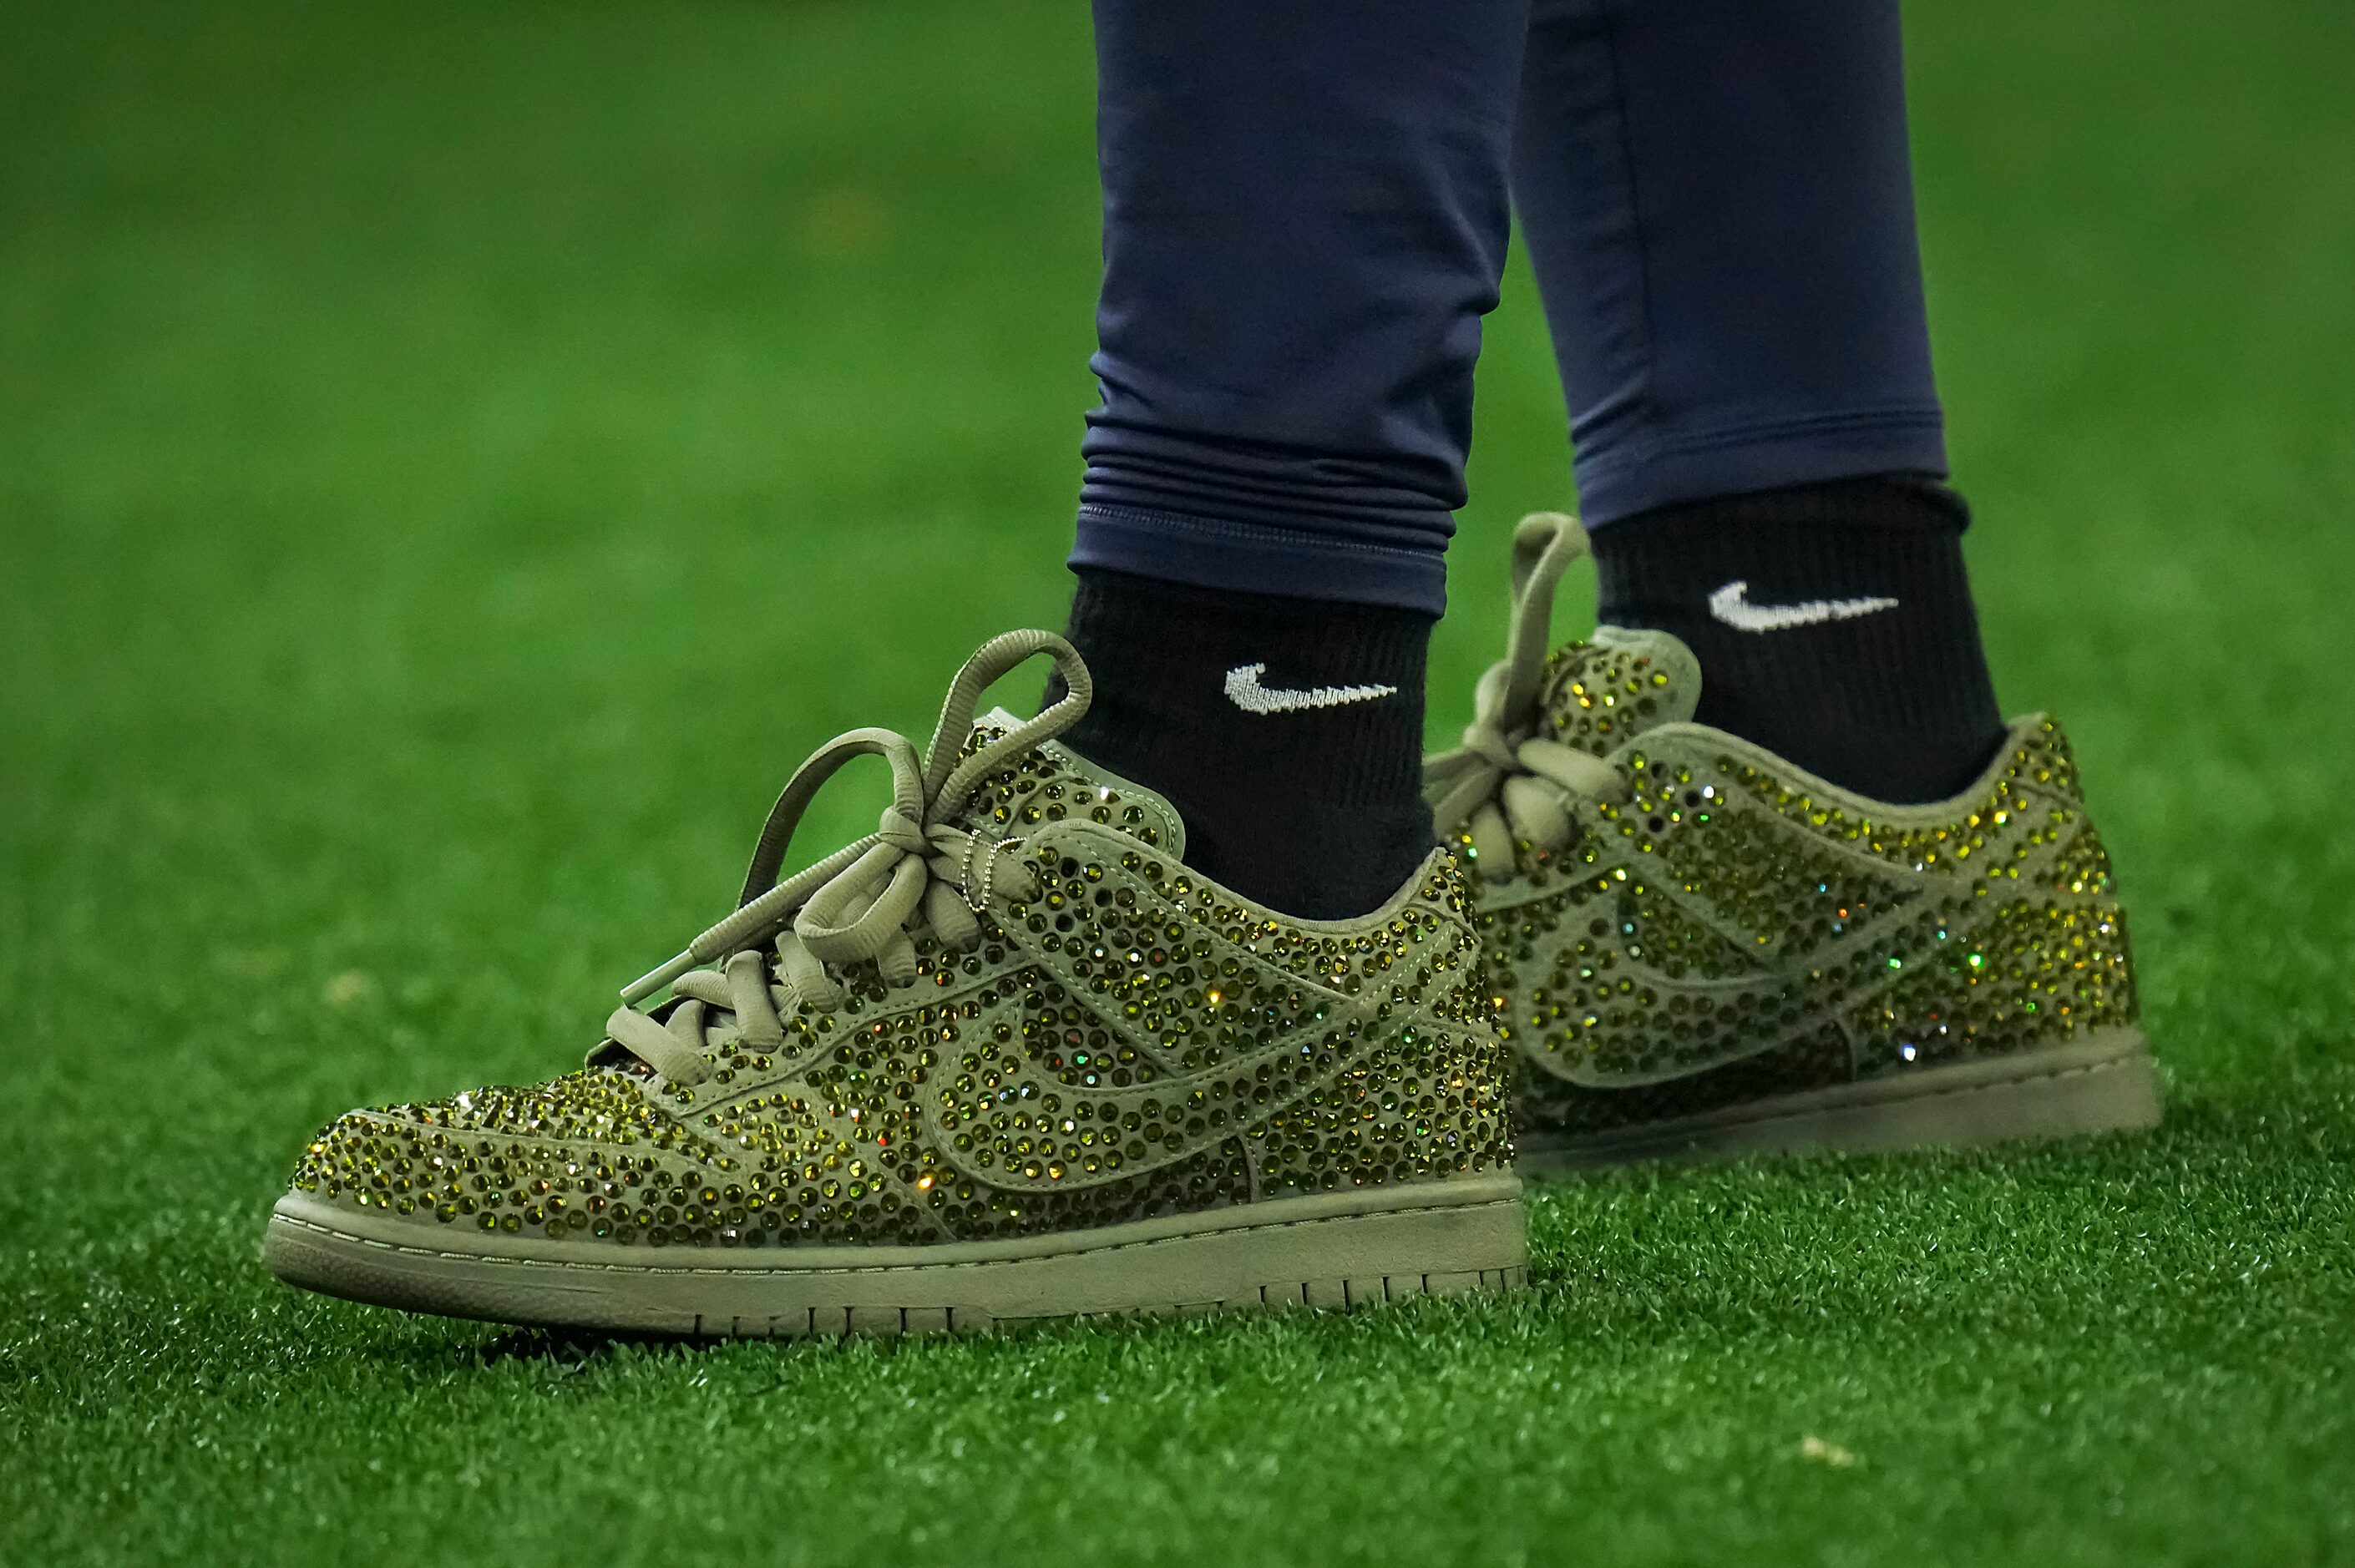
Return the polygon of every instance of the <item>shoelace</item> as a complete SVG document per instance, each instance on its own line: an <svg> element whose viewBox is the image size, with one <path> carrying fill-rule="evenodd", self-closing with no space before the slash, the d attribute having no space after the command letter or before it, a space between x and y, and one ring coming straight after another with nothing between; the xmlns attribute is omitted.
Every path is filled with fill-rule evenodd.
<svg viewBox="0 0 2355 1568"><path fill-rule="evenodd" d="M1557 584L1569 566L1588 554L1588 535L1574 517L1542 512L1522 519L1513 540L1513 596L1506 658L1486 671L1476 689L1475 719L1465 730L1463 747L1430 759L1423 789L1442 837L1469 834L1475 872L1495 881L1514 874L1516 842L1545 853L1567 845L1576 833L1570 809L1573 800L1624 800L1627 783L1616 767L1590 754L1534 735L1540 718L1539 703L1550 639L1550 612Z"/></svg>
<svg viewBox="0 0 2355 1568"><path fill-rule="evenodd" d="M1021 902L1039 896L1039 882L1027 865L1005 853L1021 842L967 831L952 821L983 780L1033 747L1066 730L1084 714L1092 696L1090 673L1071 643L1051 632L1027 630L1004 633L978 650L954 679L923 761L905 736L879 727L850 731L822 747L794 771L762 829L737 911L698 936L685 951L629 986L606 1025L608 1038L673 1082L699 1084L714 1068L705 1051L734 1042L748 1050L773 1049L783 1044L783 1012L803 1003L831 1010L847 994L833 968L873 959L887 982L906 985L918 975L914 938L927 927L946 946L970 950L994 900ZM842 765L859 756L882 756L891 767L894 797L878 829L783 882L775 880L808 804ZM1069 691L1055 704L960 759L981 694L1004 674L1040 652L1050 653ZM666 1020L657 1020L634 1004L666 987L678 1001Z"/></svg>

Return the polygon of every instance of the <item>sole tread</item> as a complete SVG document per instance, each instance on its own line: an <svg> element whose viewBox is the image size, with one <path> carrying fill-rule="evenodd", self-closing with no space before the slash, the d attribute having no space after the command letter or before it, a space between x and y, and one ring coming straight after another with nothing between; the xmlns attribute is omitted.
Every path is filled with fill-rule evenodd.
<svg viewBox="0 0 2355 1568"><path fill-rule="evenodd" d="M1920 1075L1812 1091L1599 1136L1522 1138L1518 1169L1532 1175L1650 1160L1689 1160L1817 1151L1863 1152L1961 1147L2144 1129L2158 1124L2162 1112L2157 1070L2139 1031L2121 1029L2071 1044L2007 1057L1929 1069Z"/></svg>
<svg viewBox="0 0 2355 1568"><path fill-rule="evenodd" d="M1401 1189L1317 1195L1027 1242L874 1249L819 1248L766 1258L626 1254L610 1245L488 1243L474 1251L362 1233L369 1219L297 1197L282 1201L264 1243L270 1266L291 1284L368 1303L500 1321L717 1337L796 1338L981 1332L1054 1318L1305 1308L1349 1311L1413 1298L1512 1289L1525 1283L1525 1236L1518 1180L1502 1175Z"/></svg>

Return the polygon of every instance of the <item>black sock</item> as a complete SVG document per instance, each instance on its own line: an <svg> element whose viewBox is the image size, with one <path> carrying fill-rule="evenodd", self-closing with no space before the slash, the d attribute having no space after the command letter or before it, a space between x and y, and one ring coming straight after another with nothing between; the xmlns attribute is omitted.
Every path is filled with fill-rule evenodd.
<svg viewBox="0 0 2355 1568"><path fill-rule="evenodd" d="M1697 720L1737 734L1826 779L1875 800L1899 803L1942 800L1966 787L1998 748L2005 730L1986 662L1959 542L1969 512L1954 491L1923 477L1891 475L1743 495L1675 506L1598 528L1593 535L1604 622L1671 631L1693 648L1703 674Z"/></svg>
<svg viewBox="0 0 2355 1568"><path fill-rule="evenodd" d="M1081 568L1068 630L1095 681L1092 707L1062 740L1081 756L1168 798L1187 825L1187 863L1203 874L1280 913L1305 918L1347 918L1377 909L1408 880L1434 844L1431 817L1420 792L1426 655L1432 618L1407 609L1203 589L1096 568ZM1391 687L1383 694L1333 702L1342 688Z"/></svg>

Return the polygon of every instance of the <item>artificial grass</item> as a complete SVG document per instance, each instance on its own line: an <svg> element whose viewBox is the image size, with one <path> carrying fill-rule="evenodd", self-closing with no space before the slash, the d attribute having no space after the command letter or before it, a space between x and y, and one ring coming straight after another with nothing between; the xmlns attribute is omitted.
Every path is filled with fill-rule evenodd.
<svg viewBox="0 0 2355 1568"><path fill-rule="evenodd" d="M1073 1325L992 1340L709 1347L570 1338L396 1316L285 1292L257 1264L258 1224L304 1136L344 1106L547 1075L577 1058L618 985L721 908L775 784L821 738L878 721L920 735L956 662L991 631L1059 618L1095 249L1084 17L1044 3L272 7L78 7L16 18L0 63L0 1562L840 1561L2314 1562L2355 1557L2354 853L2336 810L2355 755L2339 679L2350 649L2355 107L2339 89L2355 20L2318 3L1952 6L1912 15L1923 222L1958 475L1981 511L1971 548L2005 697L2065 715L2125 879L2171 1114L2157 1137L2021 1152L1625 1173L1550 1188L1536 1201L1532 1291L1356 1317ZM1434 733L1458 726L1500 635L1502 538L1518 509L1563 498L1560 407L1527 275L1517 270L1483 366L1480 455L1435 665ZM814 842L860 831L876 803L847 787L814 814Z"/></svg>

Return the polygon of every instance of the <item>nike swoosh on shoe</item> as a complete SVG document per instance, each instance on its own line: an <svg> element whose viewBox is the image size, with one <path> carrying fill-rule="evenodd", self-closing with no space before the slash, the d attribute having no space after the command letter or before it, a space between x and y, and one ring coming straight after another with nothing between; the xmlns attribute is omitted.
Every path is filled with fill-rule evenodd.
<svg viewBox="0 0 2355 1568"><path fill-rule="evenodd" d="M1101 994L1058 986L1039 969L1017 977L1019 987L961 1029L972 1040L1020 1039L1031 1049L1011 1068L986 1075L967 1087L961 1078L924 1103L926 1135L961 1173L1007 1188L1073 1189L1136 1177L1231 1143L1251 1117L1279 1113L1382 1046L1381 998L1361 1001L1253 948L1197 936L1192 948L1113 950L1083 962L1113 983ZM957 1131L1007 1109L1049 1122L1074 1107L1112 1150L1130 1143L1140 1121L1167 1123L1100 1171L975 1160L957 1143ZM1129 1006L1148 1031L1180 1011L1198 1011L1206 1002L1242 1049L1226 1047L1208 1030L1178 1057L1135 1047L1122 1037L1119 1015ZM1108 865L1106 885L1129 894L1158 923L1175 922L1183 909L1161 904L1151 883ZM1209 975L1194 991L1153 989L1171 959ZM1254 1010L1240 1005L1263 976L1283 1001ZM1184 1125L1159 1116L1163 1107L1192 1108Z"/></svg>

